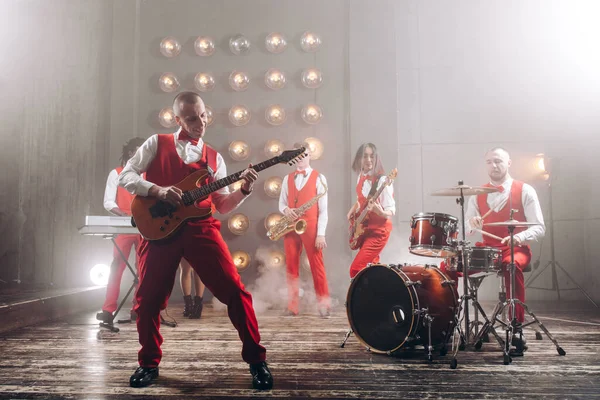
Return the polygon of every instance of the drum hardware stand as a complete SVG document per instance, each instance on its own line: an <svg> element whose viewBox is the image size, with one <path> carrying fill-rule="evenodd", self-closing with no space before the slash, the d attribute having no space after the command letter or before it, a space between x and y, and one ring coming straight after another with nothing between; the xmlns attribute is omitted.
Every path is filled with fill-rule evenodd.
<svg viewBox="0 0 600 400"><path fill-rule="evenodd" d="M104 328L109 330L114 333L118 333L120 330L119 328L114 326L114 320L129 297L131 293L138 284L138 276L136 272L129 263L128 258L124 254L121 249L117 244L114 235L112 235L111 240L114 246L117 250L121 257L132 274L134 279L128 291L121 301L116 311L112 314L112 318L110 322L100 322L99 324L100 328ZM132 321L128 319L126 320L118 320L117 323L127 323ZM96 338L100 339L101 333L103 331L99 331Z"/></svg>
<svg viewBox="0 0 600 400"><path fill-rule="evenodd" d="M431 328L434 318L429 313L428 308L424 308L420 310L414 310L413 315L417 315L423 318L423 326L426 326L428 329L428 344L424 345L424 349L427 354L427 358L429 362L433 362L433 358L432 351L433 351L432 340Z"/></svg>
<svg viewBox="0 0 600 400"><path fill-rule="evenodd" d="M522 338L523 328L536 323L556 347L558 354L562 356L566 355L566 353L546 328L533 313L526 304L518 299L514 298L515 282L515 273L516 265L514 261L514 235L515 225L507 225L510 236L510 243L511 261L509 265L511 282L510 297L505 301L497 305L492 316L491 320L488 320L480 332L486 332L490 329L495 332L492 321L500 323L506 329L506 340L503 345L504 363L506 365L513 361L511 355L516 356L522 356L524 351ZM516 306L517 304L523 307L525 312L534 320L524 324L517 321L516 312ZM510 307L511 321L506 323L498 319L498 315L508 306ZM510 346L517 333L519 336L515 352L510 352ZM511 210L510 219L513 220L513 214L514 210Z"/></svg>
<svg viewBox="0 0 600 400"><path fill-rule="evenodd" d="M346 333L344 338L341 344L340 343L340 348L344 348L346 343L349 338L353 333L353 331L351 327Z"/></svg>

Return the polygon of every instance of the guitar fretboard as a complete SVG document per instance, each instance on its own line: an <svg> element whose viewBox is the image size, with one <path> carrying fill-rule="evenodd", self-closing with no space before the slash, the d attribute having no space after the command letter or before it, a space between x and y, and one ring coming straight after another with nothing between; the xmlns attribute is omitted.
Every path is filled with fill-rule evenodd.
<svg viewBox="0 0 600 400"><path fill-rule="evenodd" d="M243 170L232 174L226 177L207 184L200 187L183 193L182 198L185 205L187 206L192 204L199 199L206 197L212 193L232 184L240 180L240 177L243 172ZM279 157L273 157L273 158L252 166L252 168L258 172L268 168L279 163Z"/></svg>

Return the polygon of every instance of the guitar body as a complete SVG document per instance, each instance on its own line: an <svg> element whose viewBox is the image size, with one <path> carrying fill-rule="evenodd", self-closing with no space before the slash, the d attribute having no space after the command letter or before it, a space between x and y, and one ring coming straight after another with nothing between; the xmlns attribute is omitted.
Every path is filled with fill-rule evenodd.
<svg viewBox="0 0 600 400"><path fill-rule="evenodd" d="M355 250L359 249L362 245L364 241L364 236L366 232L366 219L361 222L357 222L356 217L361 214L359 213L353 215L350 221L349 232L349 246L351 250Z"/></svg>
<svg viewBox="0 0 600 400"><path fill-rule="evenodd" d="M207 198L202 198L187 206L175 207L166 202L157 199L153 197L135 196L131 206L132 216L135 224L143 237L147 240L158 240L166 238L173 234L185 221L192 219L204 218L209 217L212 213L211 207L198 207L198 203ZM209 175L208 171L203 169L196 171L174 186L185 192L201 187L203 182L205 182Z"/></svg>

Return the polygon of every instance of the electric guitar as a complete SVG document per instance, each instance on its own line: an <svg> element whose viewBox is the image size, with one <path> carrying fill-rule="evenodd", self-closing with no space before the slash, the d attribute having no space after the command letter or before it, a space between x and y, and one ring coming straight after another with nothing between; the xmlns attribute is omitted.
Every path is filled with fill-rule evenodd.
<svg viewBox="0 0 600 400"><path fill-rule="evenodd" d="M371 200L377 200L385 188L393 182L397 175L397 170L395 167L386 178L385 182L381 185L373 195L368 197L360 210L351 216L349 230L349 243L351 250L356 250L361 247L367 230L366 228L368 220L368 211L367 206Z"/></svg>
<svg viewBox="0 0 600 400"><path fill-rule="evenodd" d="M132 218L132 225L137 227L142 236L148 240L160 240L168 237L177 231L186 220L209 217L212 212L211 208L199 207L198 203L206 198L212 193L224 187L232 184L240 180L240 176L243 171L239 171L219 180L202 185L202 184L210 174L205 168L191 174L174 186L182 191L183 206L175 206L165 201L152 197L135 196L131 204ZM280 155L253 166L252 168L258 172L280 163L287 163L291 165L300 159L306 156L306 149L302 147L298 149L285 151Z"/></svg>

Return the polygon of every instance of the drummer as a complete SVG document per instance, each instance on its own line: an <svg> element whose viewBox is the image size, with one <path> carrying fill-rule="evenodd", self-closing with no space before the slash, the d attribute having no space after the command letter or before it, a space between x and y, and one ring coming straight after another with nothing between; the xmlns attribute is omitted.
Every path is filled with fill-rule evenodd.
<svg viewBox="0 0 600 400"><path fill-rule="evenodd" d="M508 265L511 259L510 244L510 237L507 226L486 226L490 223L508 221L511 217L511 208L516 221L536 223L528 228L515 228L514 233L515 282L514 297L525 303L525 290L523 270L531 262L531 249L527 243L541 239L545 234L545 228L543 216L537 194L533 187L525 183L513 179L509 173L511 161L508 151L500 147L495 147L486 152L485 158L486 168L490 181L484 187L493 188L497 191L470 197L465 214L465 227L467 234L482 233L483 241L475 244L480 247L484 246L493 247L502 250L502 265L507 293L510 293L510 275ZM524 310L522 306L516 305L516 318L519 323L524 323ZM457 280L457 273L453 271L448 271L444 262L439 267L453 279ZM513 339L513 345L516 345L517 335Z"/></svg>

